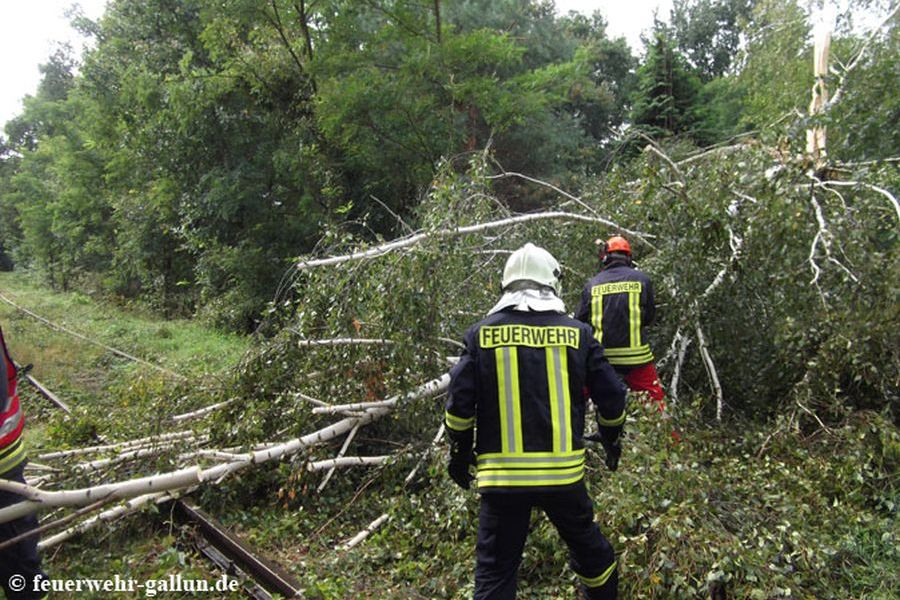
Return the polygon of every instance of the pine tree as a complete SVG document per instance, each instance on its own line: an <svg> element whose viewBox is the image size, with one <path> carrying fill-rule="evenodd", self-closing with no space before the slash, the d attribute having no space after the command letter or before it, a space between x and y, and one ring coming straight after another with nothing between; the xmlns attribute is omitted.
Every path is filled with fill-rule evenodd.
<svg viewBox="0 0 900 600"><path fill-rule="evenodd" d="M700 85L699 79L688 67L682 55L677 52L667 33L663 30L656 29L653 46L648 46L648 52L644 64L638 69L637 76L638 81L632 111L632 123L656 137L689 133L694 120L694 110Z"/></svg>

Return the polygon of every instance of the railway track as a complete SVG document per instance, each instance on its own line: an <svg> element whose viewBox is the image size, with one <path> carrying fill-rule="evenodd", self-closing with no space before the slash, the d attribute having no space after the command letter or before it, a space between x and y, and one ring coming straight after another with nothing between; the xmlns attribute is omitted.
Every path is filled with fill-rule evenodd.
<svg viewBox="0 0 900 600"><path fill-rule="evenodd" d="M51 402L66 413L71 415L71 410L66 403L61 400L52 392L36 379L29 374L32 367L31 364L24 366L24 367L15 362L15 364L20 376L23 376L26 381L35 388L38 393Z"/></svg>
<svg viewBox="0 0 900 600"><path fill-rule="evenodd" d="M192 527L195 531L194 546L198 552L212 562L225 573L242 580L243 590L248 596L257 600L271 600L273 593L285 598L301 598L300 585L283 567L259 555L244 541L228 530L188 499L173 500L168 507L176 522L184 526Z"/></svg>

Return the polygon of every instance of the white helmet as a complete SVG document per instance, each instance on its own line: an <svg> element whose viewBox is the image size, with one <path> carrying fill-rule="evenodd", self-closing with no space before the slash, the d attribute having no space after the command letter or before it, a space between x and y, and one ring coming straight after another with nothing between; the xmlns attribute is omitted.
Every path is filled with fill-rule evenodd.
<svg viewBox="0 0 900 600"><path fill-rule="evenodd" d="M559 280L560 266L556 259L547 251L530 243L526 243L523 247L517 250L510 256L505 265L502 282L502 287L505 291L512 283L523 280L533 282L541 286L546 286L552 288L557 297L560 292Z"/></svg>

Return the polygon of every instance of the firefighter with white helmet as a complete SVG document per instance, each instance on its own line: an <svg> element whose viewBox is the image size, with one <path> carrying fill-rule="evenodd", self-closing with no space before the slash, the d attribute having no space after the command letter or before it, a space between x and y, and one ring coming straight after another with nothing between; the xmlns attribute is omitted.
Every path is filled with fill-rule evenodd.
<svg viewBox="0 0 900 600"><path fill-rule="evenodd" d="M584 390L588 389L597 408L596 419L605 447L616 448L624 419L625 389L603 354L590 326L567 316L560 295L560 264L545 250L528 243L510 256L503 273L501 298L484 319L465 332L465 350L451 372L450 392L444 417L451 444L448 472L455 483L467 489L474 479L481 497L474 599L514 599L517 575L533 506L542 508L569 548L571 566L587 599L617 598L617 574L614 550L593 519L593 505L584 482L585 445L583 439L587 406ZM615 471L618 455L607 455L607 465ZM469 472L474 465L477 478Z"/></svg>

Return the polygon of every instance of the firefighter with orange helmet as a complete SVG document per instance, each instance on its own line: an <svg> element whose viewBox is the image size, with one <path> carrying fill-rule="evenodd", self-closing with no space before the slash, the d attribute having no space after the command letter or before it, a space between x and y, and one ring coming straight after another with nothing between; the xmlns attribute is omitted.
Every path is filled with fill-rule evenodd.
<svg viewBox="0 0 900 600"><path fill-rule="evenodd" d="M665 394L661 386L654 362L654 356L648 342L647 329L654 321L656 312L653 287L650 278L634 266L630 243L624 237L617 235L600 244L601 271L587 282L582 293L581 303L575 314L576 319L592 325L595 336L601 343L605 355L613 367L623 378L630 389L636 392L643 392L663 411L665 407Z"/></svg>

